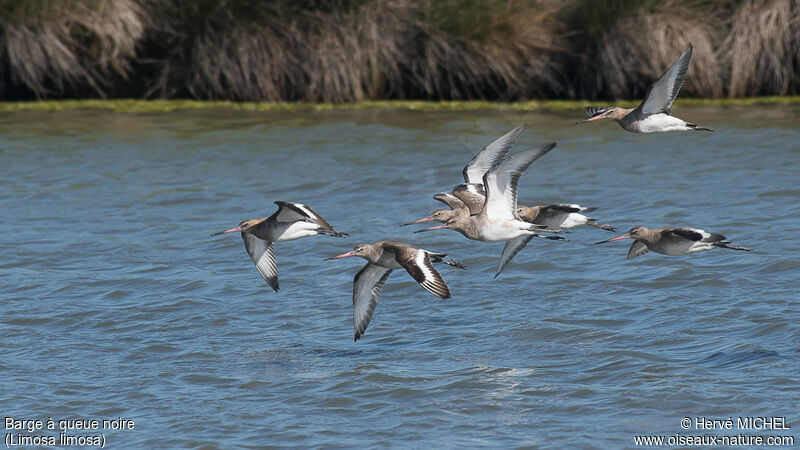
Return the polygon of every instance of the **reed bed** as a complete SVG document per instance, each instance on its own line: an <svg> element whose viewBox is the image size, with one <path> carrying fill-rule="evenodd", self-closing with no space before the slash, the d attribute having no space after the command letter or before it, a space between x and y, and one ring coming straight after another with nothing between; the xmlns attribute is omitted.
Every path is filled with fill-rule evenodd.
<svg viewBox="0 0 800 450"><path fill-rule="evenodd" d="M57 97L65 95L102 96L113 87L114 82L129 76L136 48L148 26L148 13L135 0L0 0L0 95L7 97L10 91L27 91L37 97Z"/></svg>
<svg viewBox="0 0 800 450"><path fill-rule="evenodd" d="M61 98L166 98L247 101L340 103L393 99L525 101L535 99L640 99L650 83L692 42L695 48L691 70L682 94L703 98L797 94L800 89L800 0L691 0L687 1L619 0L195 0L0 0L0 99Z"/></svg>

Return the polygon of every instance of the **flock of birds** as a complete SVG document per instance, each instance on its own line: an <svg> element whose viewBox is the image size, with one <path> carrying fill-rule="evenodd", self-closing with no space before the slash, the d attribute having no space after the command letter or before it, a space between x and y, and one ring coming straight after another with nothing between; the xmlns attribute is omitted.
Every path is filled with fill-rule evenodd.
<svg viewBox="0 0 800 450"><path fill-rule="evenodd" d="M517 253L534 237L566 241L560 234L573 227L587 225L614 232L614 226L599 223L583 214L594 210L575 204L558 204L524 207L517 204L517 188L520 177L529 166L556 146L552 143L509 155L511 149L527 127L520 125L479 151L462 170L465 183L454 186L450 191L436 194L433 198L446 204L450 209L436 209L429 216L403 225L437 221L441 224L415 232L448 229L457 231L469 239L486 242L505 242L494 277L499 275ZM431 251L397 242L383 240L370 244L360 244L350 251L325 260L358 257L367 260L367 264L355 275L353 289L353 310L354 338L356 342L364 333L376 308L381 289L394 269L403 269L431 294L444 299L451 297L448 286L433 264L440 263L464 269L463 263L446 259L446 254ZM300 203L277 201L278 210L269 217L244 220L236 227L212 235L240 232L247 251L260 274L275 291L279 289L277 265L272 244L320 234L341 237L349 236L336 230L309 207ZM692 48L691 44L677 61L651 85L644 100L636 109L586 107L589 118L578 123L610 118L616 120L624 130L640 133L695 130L713 131L670 115L671 106L684 82L691 58ZM637 225L626 233L596 244L626 239L633 239L627 258L631 259L651 251L667 255L680 255L718 248L750 251L744 247L734 246L723 235L696 228L663 227L652 229Z"/></svg>

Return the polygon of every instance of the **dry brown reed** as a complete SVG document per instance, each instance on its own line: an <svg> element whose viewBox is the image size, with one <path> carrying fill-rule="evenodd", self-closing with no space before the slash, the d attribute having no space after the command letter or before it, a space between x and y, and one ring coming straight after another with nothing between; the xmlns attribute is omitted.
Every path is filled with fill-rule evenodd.
<svg viewBox="0 0 800 450"><path fill-rule="evenodd" d="M557 24L548 10L540 6L532 7L530 2L488 2L484 1L479 10L481 14L466 21L471 30L478 29L478 36L472 36L467 32L440 22L430 21L419 23L421 37L418 41L422 48L416 58L421 63L409 69L423 89L422 96L429 98L461 99L492 98L505 100L541 97L563 90L563 76L556 60L556 54L565 51L564 42L557 30ZM456 15L461 9L458 4L464 2L452 1L445 4L446 11ZM442 2L436 8L442 8Z"/></svg>
<svg viewBox="0 0 800 450"><path fill-rule="evenodd" d="M487 99L507 101L540 98L642 98L647 88L691 42L696 49L683 94L706 97L797 93L800 89L800 0L666 0L401 0L0 0L0 98L49 97L126 96L252 101L350 102L371 99Z"/></svg>
<svg viewBox="0 0 800 450"><path fill-rule="evenodd" d="M800 63L800 0L771 1L767 0L747 0L733 17L729 34L721 45L720 52L724 66L728 69L727 94L732 97L772 94L796 94L798 90Z"/></svg>
<svg viewBox="0 0 800 450"><path fill-rule="evenodd" d="M290 100L349 102L368 99L405 98L459 99L512 97L529 97L533 93L549 92L560 84L551 55L558 50L556 33L541 26L544 16L525 9L514 12L478 9L479 18L488 30L480 40L467 38L430 20L432 9L458 10L463 0L425 4L408 0L367 1L348 8L326 10L298 10L289 15L273 6L252 2L253 10L242 9L238 12L247 16L246 26L238 16L167 14L185 19L167 25L168 56L153 91L162 96L178 95L184 85L191 96L201 98L233 98L239 100ZM490 1L486 5L500 3L512 8L514 2ZM186 12L188 8L177 1L178 8Z"/></svg>
<svg viewBox="0 0 800 450"><path fill-rule="evenodd" d="M3 79L13 84L28 88L37 98L59 96L71 89L86 94L104 96L110 80L128 75L137 44L145 29L147 18L140 6L133 0L29 0L25 1L3 0L0 5L0 73ZM5 91L4 86L0 86L0 90Z"/></svg>
<svg viewBox="0 0 800 450"><path fill-rule="evenodd" d="M684 94L707 97L717 97L721 95L721 74L714 53L715 32L708 21L700 21L710 13L699 14L694 6L676 2L667 2L653 12L639 11L633 15L619 19L601 38L598 51L598 75L604 82L605 95L615 98L642 98L651 83L673 64L690 43L694 46L691 69L682 90Z"/></svg>

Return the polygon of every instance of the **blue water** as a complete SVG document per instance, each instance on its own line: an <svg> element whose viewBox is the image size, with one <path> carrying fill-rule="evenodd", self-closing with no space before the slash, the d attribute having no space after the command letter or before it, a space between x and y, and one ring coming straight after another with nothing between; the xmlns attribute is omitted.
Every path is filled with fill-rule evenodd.
<svg viewBox="0 0 800 450"><path fill-rule="evenodd" d="M0 414L15 419L127 419L136 422L133 430L70 431L65 434L104 435L108 448L220 448L268 446L381 447L489 447L604 448L634 447L634 435L702 435L710 432L681 429L683 417L784 416L792 430L746 432L800 437L800 162L800 107L762 106L745 108L676 108L677 115L716 129L716 133L634 135L609 122L575 126L582 112L549 113L346 111L314 113L261 113L215 110L139 115L93 111L0 114L0 296L4 310L0 317ZM680 257L649 254L626 262L628 241L592 245L615 235L595 228L574 229L566 243L535 240L495 279L491 278L503 245L470 241L447 230L417 235L397 225L423 217L439 205L430 196L461 181L460 168L484 145L523 121L531 126L515 149L557 140L559 146L528 169L520 181L520 203L574 202L598 208L592 215L624 232L633 225L699 227L723 234L752 253L718 250ZM454 296L442 301L423 291L406 273L392 273L365 337L352 342L352 280L363 260L322 261L360 243L392 238L446 253L469 269L439 268ZM271 215L275 199L307 203L350 239L319 236L275 244L282 290L273 293L251 264L238 235L208 236L250 218ZM5 435L58 435L57 430L30 433L4 429Z"/></svg>

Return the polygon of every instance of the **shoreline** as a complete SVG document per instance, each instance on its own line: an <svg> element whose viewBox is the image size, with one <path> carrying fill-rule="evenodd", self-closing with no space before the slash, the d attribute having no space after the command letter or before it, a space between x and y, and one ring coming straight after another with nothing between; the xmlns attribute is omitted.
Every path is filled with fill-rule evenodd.
<svg viewBox="0 0 800 450"><path fill-rule="evenodd" d="M181 100L102 99L88 99L84 100L53 100L0 102L0 112L43 111L55 111L85 109L102 109L122 113L157 113L181 110L212 109L227 109L249 111L314 112L332 110L358 110L362 109L419 111L429 112L446 111L504 110L509 111L542 110L560 111L581 109L587 106L613 106L632 107L638 105L639 101L624 100L611 102L580 100L540 100L516 102L468 101L385 100L381 101L366 101L354 103L253 102ZM762 97L724 98L709 99L689 98L676 100L677 106L746 106L758 104L770 104L777 105L800 104L800 96L766 96Z"/></svg>

